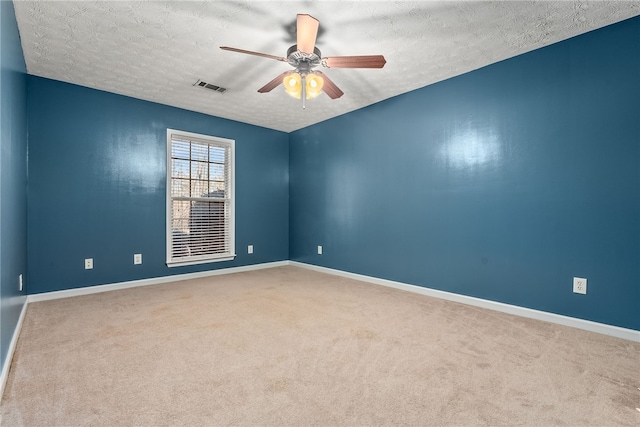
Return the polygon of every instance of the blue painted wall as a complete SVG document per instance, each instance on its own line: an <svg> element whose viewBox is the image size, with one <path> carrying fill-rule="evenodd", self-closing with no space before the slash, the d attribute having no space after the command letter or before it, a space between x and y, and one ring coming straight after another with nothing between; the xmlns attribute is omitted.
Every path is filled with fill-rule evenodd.
<svg viewBox="0 0 640 427"><path fill-rule="evenodd" d="M640 327L640 18L634 18L371 106L290 134L290 257L294 260L635 329ZM572 294L572 276L588 278L588 295ZM324 255L316 255L316 245L323 245Z"/></svg>
<svg viewBox="0 0 640 427"><path fill-rule="evenodd" d="M27 225L26 221L27 199L27 133L26 70L12 1L0 1L0 366L4 365L10 343L22 308L26 301L25 292L18 292L18 278L20 274L27 275Z"/></svg>
<svg viewBox="0 0 640 427"><path fill-rule="evenodd" d="M29 293L36 293L288 259L288 137L285 133L33 76L28 77L29 130L28 253ZM233 139L236 143L236 248L238 255L234 261L168 268L165 263L166 128L182 130ZM143 265L133 265L133 253L143 253ZM94 258L94 270L84 270L84 258ZM247 256L247 244L254 244L255 254Z"/></svg>

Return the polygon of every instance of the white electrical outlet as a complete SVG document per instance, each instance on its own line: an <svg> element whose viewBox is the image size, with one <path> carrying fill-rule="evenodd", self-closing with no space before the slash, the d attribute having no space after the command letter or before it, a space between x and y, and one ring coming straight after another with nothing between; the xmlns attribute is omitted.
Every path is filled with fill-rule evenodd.
<svg viewBox="0 0 640 427"><path fill-rule="evenodd" d="M23 289L23 276L21 273L19 276L19 291L22 291Z"/></svg>
<svg viewBox="0 0 640 427"><path fill-rule="evenodd" d="M587 293L587 279L585 278L574 277L573 280L573 291L574 293L585 294Z"/></svg>
<svg viewBox="0 0 640 427"><path fill-rule="evenodd" d="M134 265L137 265L142 264L142 254L134 254Z"/></svg>
<svg viewBox="0 0 640 427"><path fill-rule="evenodd" d="M322 245L321 247L320 244L317 248L317 253L320 255L322 255L323 251Z"/></svg>
<svg viewBox="0 0 640 427"><path fill-rule="evenodd" d="M93 258L88 258L86 259L85 260L85 269L93 269Z"/></svg>
<svg viewBox="0 0 640 427"><path fill-rule="evenodd" d="M253 250L254 251L253 245L248 245L248 254L253 254Z"/></svg>

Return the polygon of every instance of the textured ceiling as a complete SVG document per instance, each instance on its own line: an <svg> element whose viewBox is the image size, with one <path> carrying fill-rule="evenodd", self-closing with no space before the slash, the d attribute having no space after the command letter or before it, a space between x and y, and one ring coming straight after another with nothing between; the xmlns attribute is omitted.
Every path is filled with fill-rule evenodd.
<svg viewBox="0 0 640 427"><path fill-rule="evenodd" d="M15 7L28 73L288 132L328 119L402 93L640 14L640 1L538 1L490 2L468 1L254 1L250 2L132 1L17 1ZM220 50L224 45L282 56L295 41L295 19L297 13L308 13L320 20L320 31L316 45L324 56L383 54L388 62L383 69L321 69L346 94L334 101L324 95L307 102L307 110L302 110L300 101L289 97L279 88L262 95L256 90L290 67L287 63ZM224 94L192 86L198 79L227 88Z"/></svg>

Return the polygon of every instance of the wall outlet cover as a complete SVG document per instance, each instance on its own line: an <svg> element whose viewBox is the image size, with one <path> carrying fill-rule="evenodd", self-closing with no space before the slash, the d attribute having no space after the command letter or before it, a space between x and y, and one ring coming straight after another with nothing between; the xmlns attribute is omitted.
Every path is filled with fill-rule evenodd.
<svg viewBox="0 0 640 427"><path fill-rule="evenodd" d="M317 253L320 255L322 255L323 251L322 245L321 247L320 244L317 248Z"/></svg>
<svg viewBox="0 0 640 427"><path fill-rule="evenodd" d="M93 258L88 258L86 259L85 260L85 269L93 269Z"/></svg>
<svg viewBox="0 0 640 427"><path fill-rule="evenodd" d="M248 254L253 254L253 250L254 251L253 245L248 245Z"/></svg>
<svg viewBox="0 0 640 427"><path fill-rule="evenodd" d="M134 254L134 263L135 265L139 265L142 264L142 254Z"/></svg>
<svg viewBox="0 0 640 427"><path fill-rule="evenodd" d="M574 277L573 280L573 291L574 293L585 294L587 293L587 279L585 278Z"/></svg>

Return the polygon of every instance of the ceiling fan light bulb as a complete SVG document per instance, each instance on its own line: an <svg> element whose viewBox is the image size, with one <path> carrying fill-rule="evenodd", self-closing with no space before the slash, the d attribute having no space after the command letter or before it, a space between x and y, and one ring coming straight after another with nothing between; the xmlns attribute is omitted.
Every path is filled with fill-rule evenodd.
<svg viewBox="0 0 640 427"><path fill-rule="evenodd" d="M291 73L284 78L283 83L284 88L285 86L285 91L291 96L298 99L301 97L301 91L302 87L300 74L296 73Z"/></svg>
<svg viewBox="0 0 640 427"><path fill-rule="evenodd" d="M314 98L321 94L324 81L322 77L318 75L314 74L309 74L306 79L306 87L307 99Z"/></svg>

